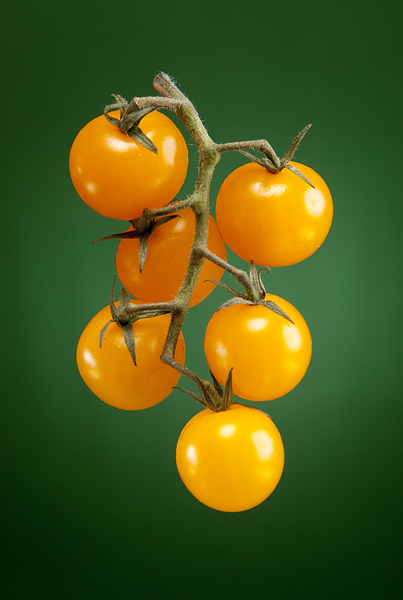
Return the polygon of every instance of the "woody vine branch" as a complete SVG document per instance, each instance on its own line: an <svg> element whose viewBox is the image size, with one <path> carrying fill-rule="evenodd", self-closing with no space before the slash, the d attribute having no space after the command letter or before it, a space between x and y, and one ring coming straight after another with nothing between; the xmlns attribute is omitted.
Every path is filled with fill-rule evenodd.
<svg viewBox="0 0 403 600"><path fill-rule="evenodd" d="M210 186L215 167L224 152L233 151L257 150L265 156L259 159L252 155L246 154L250 158L258 162L271 172L277 172L284 168L291 168L288 164L301 140L310 126L306 127L293 141L287 153L280 159L266 139L220 144L216 144L209 135L194 106L165 73L160 73L154 78L153 86L162 96L136 97L125 107L123 125L126 131L151 151L157 150L147 145L151 140L141 138L142 133L138 126L140 117L155 109L168 109L175 112L179 119L184 123L196 145L199 155L198 175L194 191L188 198L158 209L145 209L136 223L139 232L145 232L150 227L150 223L158 218L173 215L179 211L189 207L194 211L196 223L195 233L185 277L174 300L162 303L135 305L125 301L121 303L112 319L123 324L159 314L170 313L171 320L161 360L198 385L203 397L197 398L201 403L219 410L222 405L222 394L210 381L204 380L175 360L175 348L188 310L191 297L205 260L211 261L232 274L245 290L245 294L236 293L252 302L259 302L262 298L261 278L257 276L253 266L249 275L244 271L233 266L213 253L207 248ZM116 103L105 108L105 115L109 120L108 111L122 107L125 100L115 95ZM230 388L230 377L226 388ZM130 114L135 116L130 122ZM295 174L303 177L300 173Z"/></svg>

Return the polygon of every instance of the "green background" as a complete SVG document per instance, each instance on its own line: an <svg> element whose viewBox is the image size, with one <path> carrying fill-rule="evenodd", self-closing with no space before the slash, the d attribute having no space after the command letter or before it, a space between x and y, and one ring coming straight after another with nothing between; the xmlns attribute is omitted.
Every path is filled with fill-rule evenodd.
<svg viewBox="0 0 403 600"><path fill-rule="evenodd" d="M2 5L2 100L1 187L2 203L2 389L1 596L8 599L222 598L325 599L393 599L402 598L402 405L401 228L402 212L401 140L402 54L400 5L395 1L283 2L256 0L253 4L207 0L203 2L105 2L40 0ZM84 326L108 301L114 270L114 241L92 246L91 240L121 230L122 224L95 214L79 199L69 179L67 154L77 132L109 103L111 92L128 97L153 94L152 79L161 70L173 75L196 105L213 139L218 142L266 137L281 154L294 136L306 123L314 123L296 158L320 172L332 191L336 211L331 232L319 252L301 264L273 270L266 282L270 291L286 298L303 313L313 336L313 359L304 380L287 397L257 406L270 414L283 436L287 463L279 487L263 504L245 513L225 514L204 507L187 492L175 469L175 445L181 429L200 407L178 391L152 410L129 413L104 405L82 383L75 364L75 345ZM205 302L189 311L184 330L189 368L208 375L202 348L204 330L212 312L227 296L217 289ZM225 176L245 160L239 155L225 156L218 165L212 189L212 202ZM189 173L182 196L191 192L198 162L192 145ZM230 253L230 260L239 266L246 265Z"/></svg>

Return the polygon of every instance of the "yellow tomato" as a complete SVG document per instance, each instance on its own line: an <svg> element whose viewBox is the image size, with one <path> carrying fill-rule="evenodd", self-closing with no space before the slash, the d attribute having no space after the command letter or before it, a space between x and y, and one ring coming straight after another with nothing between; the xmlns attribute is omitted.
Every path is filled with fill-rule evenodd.
<svg viewBox="0 0 403 600"><path fill-rule="evenodd" d="M284 448L280 434L270 417L257 409L239 404L233 404L228 410L216 413L208 409L203 410L190 420L184 428L177 443L176 460L179 474L187 489L201 502L214 509L227 512L235 512L247 510L261 503L273 492L281 477L284 464Z"/></svg>
<svg viewBox="0 0 403 600"><path fill-rule="evenodd" d="M236 254L249 262L253 260L256 264L274 267L292 265L301 261L312 255L324 241L331 226L333 214L333 204L330 192L325 182L313 169L296 162L289 163L298 169L315 187L311 186L301 178L286 168L276 174L271 173L257 163L252 162L244 165L231 173L222 184L217 197L216 210L217 223L223 239Z"/></svg>
<svg viewBox="0 0 403 600"><path fill-rule="evenodd" d="M130 294L145 303L150 303L168 301L174 299L184 278L188 265L191 248L195 232L195 216L190 207L177 213L179 217L164 224L160 227L150 236L146 258L141 274L139 270L139 239L122 239L119 244L116 259L117 273L122 284ZM204 280L220 280L224 269L207 260L203 266L190 301L190 307L198 304L214 290L215 284ZM221 258L226 260L226 248L213 217L209 216L208 248Z"/></svg>
<svg viewBox="0 0 403 600"><path fill-rule="evenodd" d="M114 322L109 325L103 338L101 348L99 342L101 329L111 318L110 307L106 306L90 321L79 339L76 356L79 371L84 381L93 393L106 403L117 408L127 410L140 410L156 405L169 395L181 376L177 371L162 362L160 358L167 334L171 315L164 315L139 320L133 324L137 367L135 366L125 343L122 329ZM175 358L183 366L185 358L185 343L181 332L176 349ZM132 304L141 304L132 300Z"/></svg>
<svg viewBox="0 0 403 600"><path fill-rule="evenodd" d="M312 351L312 343L310 333L305 321L297 309L284 299L268 293L265 299L274 302L289 316L293 324L281 316L261 305L237 304L218 310L209 321L205 335L205 354L210 369L218 381L224 386L229 372L232 368L233 393L242 398L253 401L265 401L281 397L293 389L300 381L308 368Z"/></svg>
<svg viewBox="0 0 403 600"><path fill-rule="evenodd" d="M113 125L102 115L89 122L78 134L74 141L70 152L69 165L71 178L77 192L84 202L97 212L107 217L115 219L130 220L140 216L144 208L160 208L173 199L181 188L186 176L188 164L188 152L186 143L181 133L174 123L164 114L154 111L143 118L140 123L140 128L152 141L158 149L158 154L154 154ZM114 111L109 114L118 119L121 111Z"/></svg>

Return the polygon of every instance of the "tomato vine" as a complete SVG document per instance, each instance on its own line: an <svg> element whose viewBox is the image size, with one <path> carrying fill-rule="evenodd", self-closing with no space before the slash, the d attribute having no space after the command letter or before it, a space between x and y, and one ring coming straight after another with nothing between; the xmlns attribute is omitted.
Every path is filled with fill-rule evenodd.
<svg viewBox="0 0 403 600"><path fill-rule="evenodd" d="M294 307L281 298L267 294L255 263L264 264L263 269L297 263L314 253L328 234L333 214L332 199L325 183L312 169L291 161L310 124L294 138L284 157L279 158L266 139L217 144L213 141L194 106L169 76L160 72L152 82L159 96L135 97L129 102L115 94L115 102L105 107L104 114L85 127L75 140L70 155L70 173L78 193L90 207L106 216L129 221L128 230L101 239L120 239L117 262L118 273L124 287L118 303L114 303L113 290L109 305L89 324L80 340L77 358L84 381L101 399L117 407L132 410L154 405L168 395L181 375L198 385L199 394L183 390L206 408L208 414L244 415L252 429L247 434L249 442L239 437L253 463L251 446L259 454L253 486L263 471L269 484L261 485L253 498L233 502L218 495L214 501L200 500L218 510L243 510L259 503L274 489L281 475L283 464L282 442L276 429L263 419L264 432L252 428L261 418L232 404L233 393L255 402L280 397L295 387L304 375L310 360L311 340L305 321ZM205 380L185 366L182 328L188 309L206 296L199 292L201 277L225 288L233 297L218 309L207 328L205 350L213 380ZM215 168L222 154L231 151L240 152L252 161L232 173L222 185L217 199L218 237L222 242L210 243L209 235L217 225L210 215L210 186ZM178 129L160 110L171 110L185 124L199 153L198 174L193 193L182 201L176 198L187 172L187 147ZM195 489L193 474L197 471L196 446L184 446L181 440L181 468ZM176 371L174 378L167 376L168 385L158 387L155 398L147 399L147 378L163 377L161 367ZM249 263L249 272L227 263L224 242ZM202 470L208 486L214 482L220 489L219 478L209 475L211 459L204 443L200 451L208 454ZM242 292L220 282L219 278L225 269L244 288ZM122 388L127 396L130 385L141 398L139 402L114 400ZM234 433L230 417L214 423L222 423L223 438L230 438ZM158 343L149 352L145 338L153 330ZM111 316L98 333L98 350L93 337L108 311ZM122 347L132 362L121 369L120 355ZM236 478L237 494L249 479L247 475ZM114 370L109 384L96 370ZM271 471L273 443L277 449L275 473ZM127 370L138 369L138 379L127 376ZM114 367L108 367L108 352L114 355ZM192 431L212 420L203 418ZM149 282L145 276L150 262L152 266ZM155 347L159 349L159 366L155 362ZM257 380L248 387L248 373ZM156 326L142 328L143 320ZM217 448L222 448L222 439L216 438ZM139 300L130 300L126 289ZM102 343L108 346L101 358ZM266 356L264 350L274 344ZM214 269L204 269L205 262ZM251 150L264 155L256 157Z"/></svg>

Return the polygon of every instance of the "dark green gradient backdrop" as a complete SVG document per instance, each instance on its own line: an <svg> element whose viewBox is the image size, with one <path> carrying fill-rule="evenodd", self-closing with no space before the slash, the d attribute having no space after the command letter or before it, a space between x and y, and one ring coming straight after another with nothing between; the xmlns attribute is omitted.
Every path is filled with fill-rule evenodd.
<svg viewBox="0 0 403 600"><path fill-rule="evenodd" d="M0 595L6 599L141 599L268 598L278 600L394 600L401 597L402 472L401 237L402 203L401 148L402 46L400 5L393 1L279 2L258 0L249 4L219 1L119 2L43 1L10 3L2 7L2 131L1 156L3 321L1 331L2 545ZM175 444L182 427L200 408L179 391L158 406L141 413L123 413L100 402L82 383L75 365L76 341L89 319L108 302L114 271L114 242L92 246L90 241L121 229L123 225L95 214L79 199L68 177L68 152L75 135L86 122L101 113L112 92L128 97L153 94L152 79L160 69L172 74L195 103L213 138L218 142L267 137L280 154L303 125L314 123L296 159L313 167L326 179L335 200L335 219L328 239L316 255L296 266L273 270L267 283L271 291L291 301L305 317L313 337L313 359L303 382L285 398L257 406L270 413L284 438L287 465L278 488L267 501L255 509L238 515L215 512L197 502L185 489L175 469ZM190 311L184 328L189 368L208 375L202 348L204 329L213 310L227 296L219 289L203 303ZM213 182L212 202L224 177L245 159L236 155L222 157ZM198 163L192 146L189 174L183 194L191 191ZM229 255L239 267L245 263Z"/></svg>

